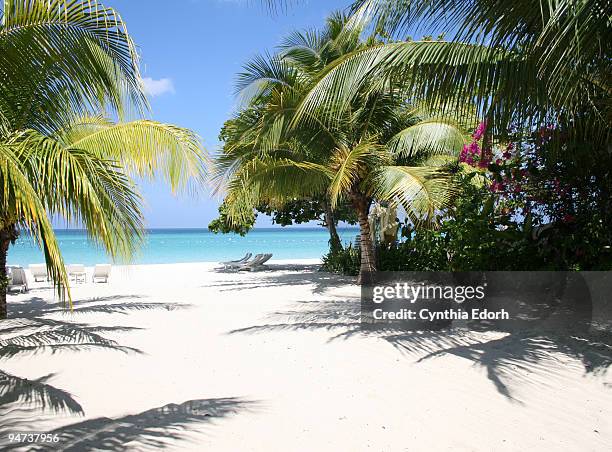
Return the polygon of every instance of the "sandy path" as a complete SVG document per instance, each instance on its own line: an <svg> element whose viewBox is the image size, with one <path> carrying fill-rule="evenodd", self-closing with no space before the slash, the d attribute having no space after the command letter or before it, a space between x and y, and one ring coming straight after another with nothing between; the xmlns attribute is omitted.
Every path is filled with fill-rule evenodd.
<svg viewBox="0 0 612 452"><path fill-rule="evenodd" d="M65 315L54 302L50 289L36 288L30 294L10 297L12 319L0 326L0 339L5 341L0 366L5 381L4 398L0 397L0 431L5 438L8 431L35 431L59 433L63 450L110 450L144 450L162 447L172 450L243 451L327 451L516 450L603 451L612 448L612 378L600 372L586 372L580 357L554 353L532 360L534 342L497 335L409 336L392 332L364 335L357 326L359 289L348 281L315 271L314 262L300 262L301 266L276 261L270 271L247 274L213 272L211 264L150 265L115 268L111 283L75 287L75 313ZM54 373L52 377L27 387L45 394L47 402L64 403L83 416L28 409L28 402L8 403L22 379L36 380ZM443 347L451 352L418 361ZM71 340L85 345L53 345Z"/></svg>

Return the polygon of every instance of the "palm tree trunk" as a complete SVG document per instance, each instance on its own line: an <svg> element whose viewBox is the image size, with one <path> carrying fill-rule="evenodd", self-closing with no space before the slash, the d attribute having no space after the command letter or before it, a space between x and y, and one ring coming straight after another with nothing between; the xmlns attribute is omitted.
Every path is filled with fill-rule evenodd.
<svg viewBox="0 0 612 452"><path fill-rule="evenodd" d="M9 246L18 238L18 232L14 225L10 225L0 230L0 320L7 318L7 287L8 279L6 271L7 255Z"/></svg>
<svg viewBox="0 0 612 452"><path fill-rule="evenodd" d="M369 209L371 201L367 197L360 193L353 193L352 198L353 205L356 210L360 229L360 249L361 255L360 270L358 280L358 284L364 284L371 280L371 274L377 270L375 257L374 246L372 239L368 217Z"/></svg>
<svg viewBox="0 0 612 452"><path fill-rule="evenodd" d="M335 217L330 205L326 202L324 202L325 214L324 220L329 232L330 236L329 244L331 252L337 251L342 249L342 245L341 240L337 231Z"/></svg>

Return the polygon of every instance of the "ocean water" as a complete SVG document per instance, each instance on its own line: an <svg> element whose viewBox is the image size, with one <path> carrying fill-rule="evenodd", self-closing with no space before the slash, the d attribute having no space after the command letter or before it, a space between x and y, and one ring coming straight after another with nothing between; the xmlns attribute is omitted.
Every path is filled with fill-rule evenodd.
<svg viewBox="0 0 612 452"><path fill-rule="evenodd" d="M132 263L143 264L190 262L214 262L238 259L248 252L255 253L273 253L273 259L294 259L319 258L328 251L329 234L325 228L289 228L270 228L254 229L244 237L232 234L214 234L205 229L153 229L148 231L145 243ZM90 266L99 263L112 262L105 252L90 241L83 230L56 230L56 236L66 264L77 263ZM44 262L44 257L34 241L29 236L21 236L14 245L9 248L8 264L26 266L30 264ZM358 230L354 228L338 229L343 242L353 242Z"/></svg>

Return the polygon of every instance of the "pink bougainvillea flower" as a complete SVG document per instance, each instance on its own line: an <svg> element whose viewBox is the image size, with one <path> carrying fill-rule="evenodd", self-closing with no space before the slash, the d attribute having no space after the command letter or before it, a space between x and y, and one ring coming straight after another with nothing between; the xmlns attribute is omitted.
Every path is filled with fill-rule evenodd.
<svg viewBox="0 0 612 452"><path fill-rule="evenodd" d="M503 158L507 160L511 159L512 155L510 152L507 151L502 154Z"/></svg>
<svg viewBox="0 0 612 452"><path fill-rule="evenodd" d="M472 135L475 141L476 140L480 140L483 136L486 130L486 125L487 125L486 121L482 121L478 126Z"/></svg>
<svg viewBox="0 0 612 452"><path fill-rule="evenodd" d="M495 192L499 192L503 191L505 187L504 184L497 181L495 181L491 184L490 189L490 191Z"/></svg>

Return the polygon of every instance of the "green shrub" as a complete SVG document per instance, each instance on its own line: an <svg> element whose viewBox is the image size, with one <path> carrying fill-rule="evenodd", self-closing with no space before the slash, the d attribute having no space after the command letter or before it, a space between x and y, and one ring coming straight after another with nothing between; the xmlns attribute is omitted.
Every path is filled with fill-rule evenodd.
<svg viewBox="0 0 612 452"><path fill-rule="evenodd" d="M410 240L385 248L380 246L375 250L379 271L436 271L449 269L444 245L445 241L438 231L420 231ZM359 273L360 263L360 250L350 245L346 248L331 252L323 257L323 270L346 275L355 276Z"/></svg>
<svg viewBox="0 0 612 452"><path fill-rule="evenodd" d="M349 244L349 246L345 248L330 251L329 253L322 258L323 262L322 269L334 273L340 273L346 275L354 276L358 275L360 266L360 250Z"/></svg>
<svg viewBox="0 0 612 452"><path fill-rule="evenodd" d="M447 241L444 234L438 231L424 229L415 231L408 227L402 229L402 241L388 248L379 248L377 252L378 266L381 271L442 271L448 269L447 254Z"/></svg>

